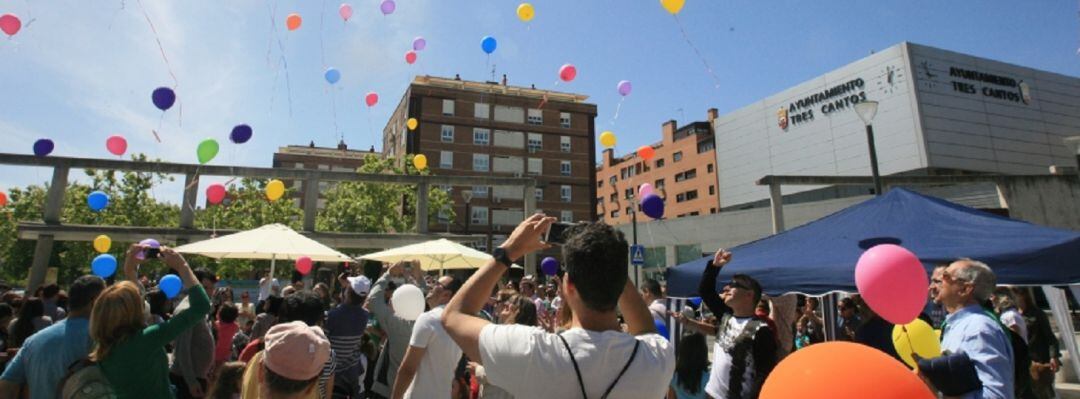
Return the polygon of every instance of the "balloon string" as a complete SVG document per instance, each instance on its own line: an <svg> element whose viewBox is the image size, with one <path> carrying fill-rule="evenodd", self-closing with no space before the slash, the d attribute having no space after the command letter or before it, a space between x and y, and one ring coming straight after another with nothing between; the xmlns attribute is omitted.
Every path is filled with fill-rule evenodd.
<svg viewBox="0 0 1080 399"><path fill-rule="evenodd" d="M621 97L616 110L613 118L611 121L611 126L615 126L621 110L621 107L625 99L625 97Z"/></svg>
<svg viewBox="0 0 1080 399"><path fill-rule="evenodd" d="M324 70L327 66L325 59L324 40L324 24L325 12L326 0L323 0L321 5L320 12L320 24L319 28L320 50L320 57Z"/></svg>
<svg viewBox="0 0 1080 399"><path fill-rule="evenodd" d="M344 133L339 127L336 112L336 90L331 86L330 100L333 120L335 132L339 137L339 139L343 141Z"/></svg>
<svg viewBox="0 0 1080 399"><path fill-rule="evenodd" d="M136 0L138 5L152 32L159 48L160 53L166 65L168 73L172 77L174 84L174 89L178 87L178 81L173 71L162 44L157 30L141 2L141 0Z"/></svg>
<svg viewBox="0 0 1080 399"><path fill-rule="evenodd" d="M681 33L685 40L701 61L715 82L715 86L718 90L720 87L720 79L695 44L692 42L683 25L676 14L672 14Z"/></svg>

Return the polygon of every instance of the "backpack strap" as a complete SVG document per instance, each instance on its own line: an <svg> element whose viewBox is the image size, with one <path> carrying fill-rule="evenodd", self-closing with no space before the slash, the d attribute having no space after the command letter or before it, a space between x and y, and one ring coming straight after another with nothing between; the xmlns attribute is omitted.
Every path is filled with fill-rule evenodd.
<svg viewBox="0 0 1080 399"><path fill-rule="evenodd" d="M610 385L603 395L602 394L602 399L607 399L607 398L613 389L624 374L632 363L640 346L640 341L635 338L635 345L630 358L628 360L614 381Z"/></svg>
<svg viewBox="0 0 1080 399"><path fill-rule="evenodd" d="M564 345L569 355L573 365L576 374L580 389L584 399L588 398L583 382L582 376L578 365L570 347L568 343L565 339L561 334L557 334L557 335ZM636 352L636 346L635 349Z"/></svg>

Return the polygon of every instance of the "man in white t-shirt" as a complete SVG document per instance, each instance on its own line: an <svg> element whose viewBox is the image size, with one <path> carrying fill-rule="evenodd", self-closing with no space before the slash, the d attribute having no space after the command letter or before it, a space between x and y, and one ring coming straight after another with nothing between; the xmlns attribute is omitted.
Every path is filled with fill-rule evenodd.
<svg viewBox="0 0 1080 399"><path fill-rule="evenodd" d="M514 260L551 246L540 239L556 219L538 213L526 219L494 253L494 259L474 274L448 304L442 315L443 326L469 358L480 362L486 370L488 383L502 388L517 398L641 398L654 399L664 397L674 371L675 357L673 346L664 338L656 334L653 320L640 295L627 278L628 245L622 233L603 223L580 224L568 230L562 253L566 273L560 284L564 306L569 306L573 315L571 328L561 334L553 334L536 327L520 325L496 325L474 316L484 305L489 294ZM621 311L629 334L622 331L616 312L616 304Z"/></svg>
<svg viewBox="0 0 1080 399"><path fill-rule="evenodd" d="M461 287L461 282L452 276L443 276L433 285L426 298L427 302L433 309L422 314L416 320L406 353L398 370L392 393L392 399L409 398L450 398L453 382L454 372L462 356L462 350L447 334L440 320L445 306Z"/></svg>
<svg viewBox="0 0 1080 399"><path fill-rule="evenodd" d="M654 320L658 320L666 324L668 316L667 305L666 307L665 298L661 285L657 280L649 278L645 280L642 286L641 293L643 300L649 304L648 307Z"/></svg>

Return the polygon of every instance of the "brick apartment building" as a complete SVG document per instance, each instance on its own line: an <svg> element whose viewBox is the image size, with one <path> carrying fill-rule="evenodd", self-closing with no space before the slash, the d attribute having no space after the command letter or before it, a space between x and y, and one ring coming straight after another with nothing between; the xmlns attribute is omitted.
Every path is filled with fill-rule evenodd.
<svg viewBox="0 0 1080 399"><path fill-rule="evenodd" d="M717 109L709 109L707 113L708 120L695 122L679 127L674 119L662 124L663 139L651 145L655 150L655 157L650 161L645 161L634 152L615 159L612 149L604 150L602 162L596 169L596 212L607 224L617 225L631 222L634 203L639 186L644 183L652 183L656 193L665 199L665 218L672 218L717 213L719 208L715 162L715 140L711 122L718 117Z"/></svg>
<svg viewBox="0 0 1080 399"><path fill-rule="evenodd" d="M383 154L400 158L410 154L424 154L434 175L490 175L536 177L537 208L564 221L595 220L596 176L594 169L596 104L587 103L584 95L507 85L505 74L502 82L479 82L418 75L407 89L383 131ZM455 233L488 234L490 242L480 242L475 245L484 250L501 242L524 217L524 201L520 187L445 187L450 193L456 216L453 224L444 219L430 226L431 231L446 231ZM415 131L409 132L406 125L408 118L416 118L420 124Z"/></svg>
<svg viewBox="0 0 1080 399"><path fill-rule="evenodd" d="M273 155L273 168L292 169L314 169L326 171L347 171L354 172L363 165L365 156L370 155L382 156L375 152L373 147L368 151L348 149L347 145L342 141L336 148L316 147L313 141L308 146L298 145L292 145L281 147ZM306 189L302 181L282 180L286 187L296 189L295 200L302 209L304 194ZM323 209L324 203L321 194L332 186L334 182L324 182L319 182L320 197L317 209Z"/></svg>

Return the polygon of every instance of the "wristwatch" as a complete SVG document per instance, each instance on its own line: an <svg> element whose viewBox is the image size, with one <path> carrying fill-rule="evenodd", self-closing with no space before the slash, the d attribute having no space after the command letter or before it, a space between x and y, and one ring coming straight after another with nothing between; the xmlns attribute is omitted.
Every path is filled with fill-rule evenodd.
<svg viewBox="0 0 1080 399"><path fill-rule="evenodd" d="M493 251L492 255L497 263L505 266L509 268L513 262L509 257L507 252L503 247L498 247Z"/></svg>

